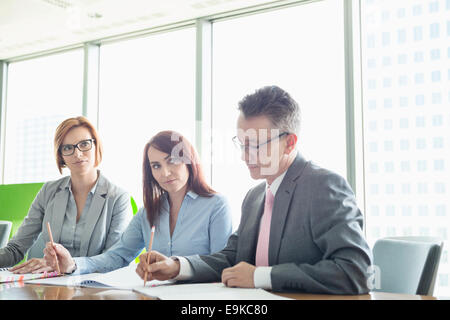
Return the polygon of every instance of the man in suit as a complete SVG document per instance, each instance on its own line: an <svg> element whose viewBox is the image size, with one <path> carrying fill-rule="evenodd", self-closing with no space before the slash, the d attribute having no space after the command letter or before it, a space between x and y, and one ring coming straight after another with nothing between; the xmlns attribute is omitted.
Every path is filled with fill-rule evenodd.
<svg viewBox="0 0 450 320"><path fill-rule="evenodd" d="M264 179L265 181L248 192L243 202L241 220L238 230L230 236L226 248L219 252L209 255L168 258L155 251L150 252L150 264L146 264L147 254L142 255L136 272L143 278L148 271L147 280L156 279L162 280L173 279L200 282L222 281L225 285L233 287L257 287L280 292L287 291L300 291L312 293L341 294L362 294L368 292L368 269L371 264L372 253L363 236L363 217L357 206L353 192L345 180L337 174L319 167L304 159L296 149L300 124L300 113L298 105L287 92L275 86L262 87L239 102L238 135L233 139L242 149L242 158L246 163L253 179Z"/></svg>

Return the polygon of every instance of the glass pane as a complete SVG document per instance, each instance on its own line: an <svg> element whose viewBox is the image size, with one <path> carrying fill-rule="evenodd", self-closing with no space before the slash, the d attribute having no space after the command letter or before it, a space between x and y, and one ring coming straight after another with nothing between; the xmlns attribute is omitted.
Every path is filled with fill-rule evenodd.
<svg viewBox="0 0 450 320"><path fill-rule="evenodd" d="M194 144L195 122L195 30L191 28L155 35L101 46L99 132L104 142L104 155L102 169L107 177L128 191L135 199L139 207L142 205L142 172L143 150L145 145L153 135L163 130L174 130L184 135Z"/></svg>
<svg viewBox="0 0 450 320"><path fill-rule="evenodd" d="M371 0L362 2L362 51L364 111L365 168L368 239L372 245L377 238L389 236L437 236L445 240L443 257L446 257L448 234L450 230L450 183L450 157L448 151L450 118L448 108L450 101L450 56L449 35L450 8L447 1L401 1ZM434 294L449 296L450 292L447 279L450 269L447 260L442 258Z"/></svg>
<svg viewBox="0 0 450 320"><path fill-rule="evenodd" d="M237 106L240 99L260 87L268 85L277 85L290 93L300 106L302 118L298 147L301 153L307 158L346 177L345 106L345 91L343 23L343 11L342 2L330 0L317 2L255 15L214 23L213 30L213 158L212 180L215 189L226 194L230 198L233 208L233 224L237 228L240 218L240 207L243 199L250 187L261 182L252 180L231 139L236 134Z"/></svg>
<svg viewBox="0 0 450 320"><path fill-rule="evenodd" d="M56 165L53 147L53 141L56 128L62 120L72 116L80 116L82 111L83 50L75 50L69 52L47 56L21 62L17 62L9 64L6 120L4 184L21 183L43 182L61 177Z"/></svg>

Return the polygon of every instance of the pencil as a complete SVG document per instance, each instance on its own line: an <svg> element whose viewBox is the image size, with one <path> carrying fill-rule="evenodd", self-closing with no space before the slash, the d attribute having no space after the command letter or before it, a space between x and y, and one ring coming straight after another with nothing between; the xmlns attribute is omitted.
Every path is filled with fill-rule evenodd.
<svg viewBox="0 0 450 320"><path fill-rule="evenodd" d="M155 226L153 226L151 230L151 235L148 249L147 260L147 264L149 264L150 260L150 253L152 249L152 244L155 230ZM146 270L144 280L144 288L146 284L146 280L147 278L148 272Z"/></svg>
<svg viewBox="0 0 450 320"><path fill-rule="evenodd" d="M54 243L51 230L49 222L47 222L47 227L50 240L51 243L54 248ZM58 274L62 273L60 271L58 260L58 258L56 258L56 266Z"/></svg>

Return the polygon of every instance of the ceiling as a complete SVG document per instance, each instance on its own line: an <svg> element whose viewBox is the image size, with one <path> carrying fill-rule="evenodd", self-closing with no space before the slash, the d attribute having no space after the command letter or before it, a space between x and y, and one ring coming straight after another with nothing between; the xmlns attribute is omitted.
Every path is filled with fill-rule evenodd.
<svg viewBox="0 0 450 320"><path fill-rule="evenodd" d="M0 0L0 60L5 60L52 49L64 47L113 36L213 15L266 4L285 1L250 0L91 0Z"/></svg>

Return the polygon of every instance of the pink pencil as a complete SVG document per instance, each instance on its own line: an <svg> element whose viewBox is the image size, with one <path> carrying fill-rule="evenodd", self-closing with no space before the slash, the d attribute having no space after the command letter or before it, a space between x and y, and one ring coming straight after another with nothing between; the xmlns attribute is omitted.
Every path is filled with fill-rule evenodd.
<svg viewBox="0 0 450 320"><path fill-rule="evenodd" d="M148 249L147 260L147 264L149 264L150 260L150 253L152 249L152 244L155 230L155 226L153 226L151 230L151 236ZM147 278L148 272L146 270L144 280L144 288L146 284L146 280Z"/></svg>

